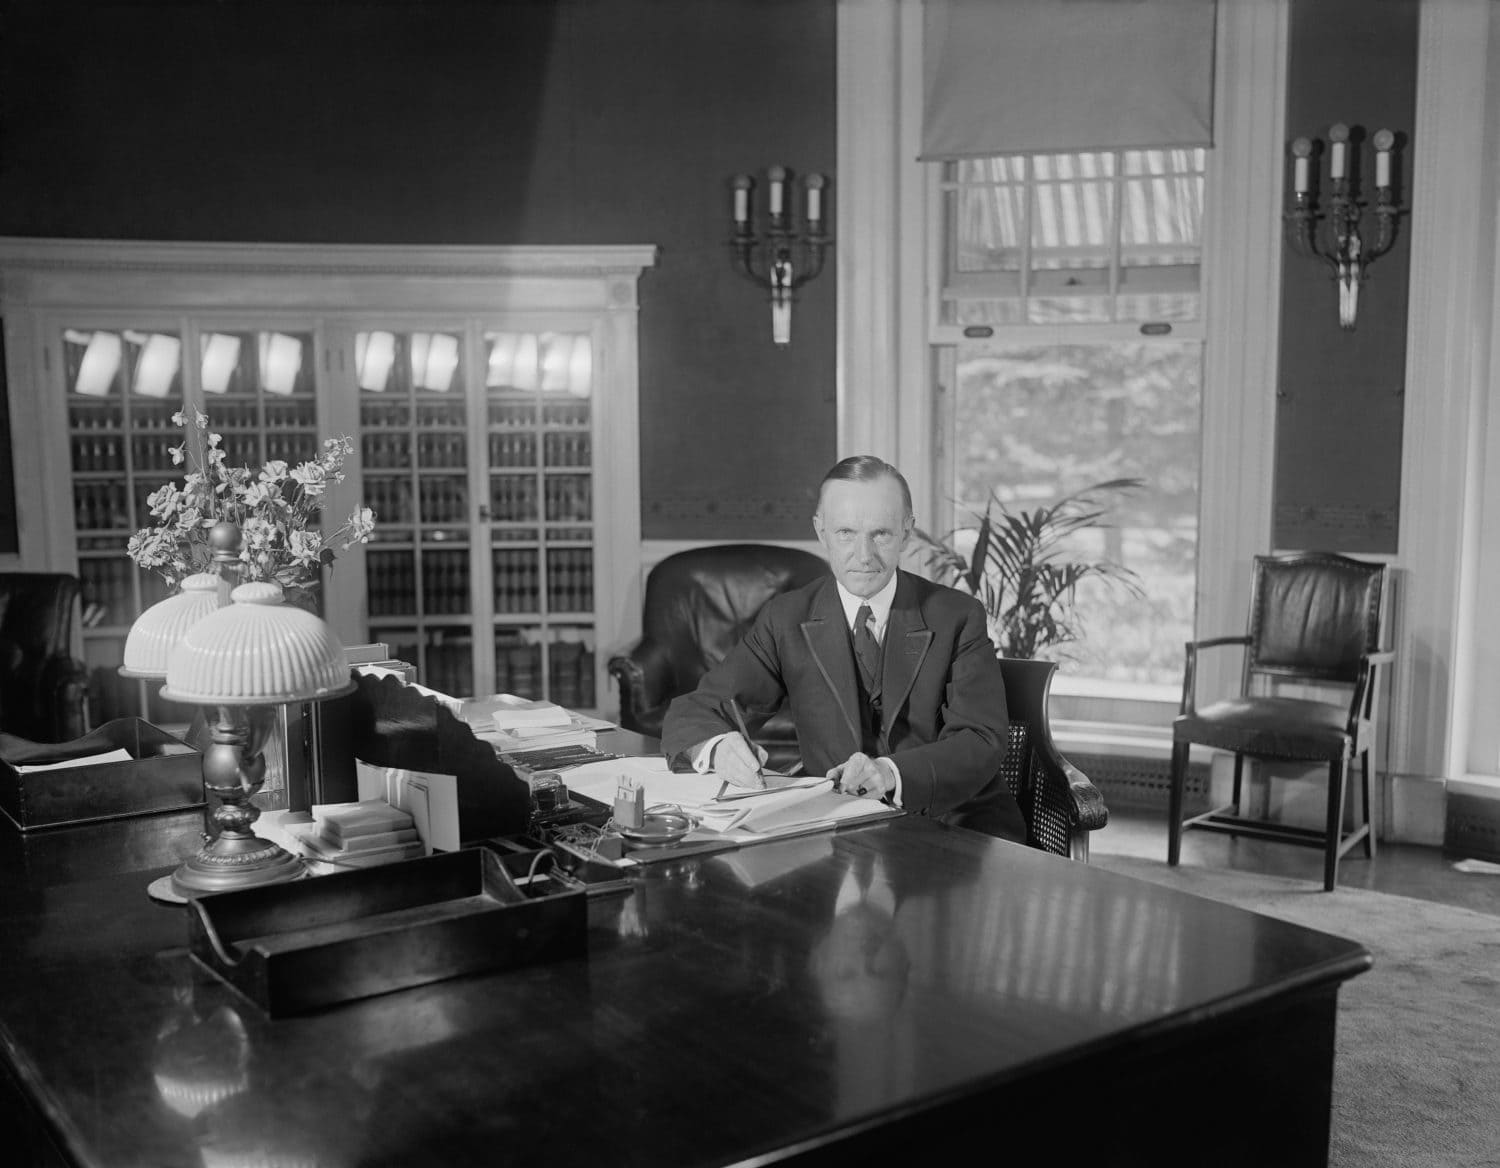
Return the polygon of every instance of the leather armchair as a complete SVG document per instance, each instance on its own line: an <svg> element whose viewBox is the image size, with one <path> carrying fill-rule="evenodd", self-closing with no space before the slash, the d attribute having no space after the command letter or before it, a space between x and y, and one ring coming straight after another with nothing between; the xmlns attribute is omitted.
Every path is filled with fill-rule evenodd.
<svg viewBox="0 0 1500 1168"><path fill-rule="evenodd" d="M87 732L87 667L71 654L80 592L79 578L68 573L0 573L0 731L35 742L69 742Z"/></svg>
<svg viewBox="0 0 1500 1168"><path fill-rule="evenodd" d="M1173 722L1168 865L1179 863L1182 833L1189 828L1318 848L1324 852L1324 890L1335 889L1339 861L1360 842L1368 859L1375 854L1371 755L1380 739L1377 668L1392 663L1394 655L1383 647L1388 594L1386 565L1324 552L1304 552L1254 557L1248 632L1241 636L1218 636L1187 643L1180 713ZM1245 760L1277 764L1321 764L1326 768L1327 810L1323 828L1315 829L1251 815L1242 802ZM1232 753L1234 762L1231 803L1184 819L1184 792L1190 747L1196 744ZM1198 705L1196 670L1200 652L1235 646L1244 655L1239 693L1202 706ZM1359 762L1362 822L1345 832L1345 807L1351 761Z"/></svg>
<svg viewBox="0 0 1500 1168"><path fill-rule="evenodd" d="M663 717L672 698L695 689L700 678L742 638L762 606L774 595L797 588L828 572L827 562L812 552L772 545L741 543L691 549L665 558L653 567L647 577L643 609L643 637L632 649L609 660L607 668L619 685L622 728L660 738ZM760 726L750 725L753 738L769 752L768 766L779 769L799 761L795 729L785 711L774 714Z"/></svg>

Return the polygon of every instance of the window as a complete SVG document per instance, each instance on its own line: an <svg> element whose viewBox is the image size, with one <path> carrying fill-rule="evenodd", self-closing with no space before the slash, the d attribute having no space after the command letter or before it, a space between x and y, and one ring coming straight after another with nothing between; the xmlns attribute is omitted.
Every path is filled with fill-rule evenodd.
<svg viewBox="0 0 1500 1168"><path fill-rule="evenodd" d="M1072 553L1089 559L1107 557L1134 571L1142 586L1138 595L1091 580L1078 590L1083 639L1053 651L1069 663L1068 684L1151 699L1173 696L1181 676L1181 645L1192 636L1195 593L1202 372L1201 231L1207 151L1183 149L996 157L949 162L943 172L944 256L934 332L946 422L939 481L952 505L952 526L969 524L993 491L1011 510L1029 509L1104 480L1135 476L1144 486L1109 500L1110 526L1079 532Z"/></svg>
<svg viewBox="0 0 1500 1168"><path fill-rule="evenodd" d="M942 296L942 323L959 325L1076 324L1192 321L1199 317L1199 272L1206 150L1178 149L966 159L948 163L943 187L948 214L948 256Z"/></svg>

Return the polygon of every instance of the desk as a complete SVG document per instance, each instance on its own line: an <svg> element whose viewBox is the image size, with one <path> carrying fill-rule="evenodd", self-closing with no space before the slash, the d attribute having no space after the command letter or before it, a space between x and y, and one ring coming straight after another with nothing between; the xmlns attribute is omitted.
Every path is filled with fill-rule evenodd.
<svg viewBox="0 0 1500 1168"><path fill-rule="evenodd" d="M274 1023L189 960L183 909L149 902L145 886L167 867L133 867L129 847L107 852L119 873L92 872L58 859L27 863L17 834L0 832L0 1036L5 1074L0 1121L43 1163L170 1166L257 1161L328 1165L714 1165L756 1162L892 1163L905 1156L957 1158L979 1136L991 1150L1040 1143L1042 1164L1326 1164L1337 989L1370 963L1358 944L925 820L907 818L640 868L631 895L591 901L588 959L436 984ZM151 839L193 831L192 813L156 817ZM117 823L86 830L120 839L133 827ZM874 895L853 897L865 872Z"/></svg>

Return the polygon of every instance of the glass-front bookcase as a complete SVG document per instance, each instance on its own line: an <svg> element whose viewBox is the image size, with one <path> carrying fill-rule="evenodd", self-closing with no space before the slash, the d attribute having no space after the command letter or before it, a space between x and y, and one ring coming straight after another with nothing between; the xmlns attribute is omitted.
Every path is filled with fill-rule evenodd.
<svg viewBox="0 0 1500 1168"><path fill-rule="evenodd" d="M160 577L136 568L124 551L131 533L151 523L148 496L185 471L170 455L183 438L173 415L202 409L234 466L313 459L326 437L354 437L348 481L330 491L323 522L330 532L360 502L377 514L372 542L340 553L320 589L322 611L346 643L382 642L415 666L421 683L456 696L508 691L607 714L602 656L638 635L640 558L635 281L654 256L651 248L285 248L263 245L186 245L0 240L0 268L13 432L39 437L16 448L22 569L76 571L82 583L81 652L91 667L92 722L133 714L172 724L192 715L160 701L155 686L118 677L125 638L136 615L167 593Z"/></svg>
<svg viewBox="0 0 1500 1168"><path fill-rule="evenodd" d="M366 501L381 519L365 561L370 634L414 665L432 687L450 693L467 692L471 675L492 677L494 691L547 697L575 709L597 707L594 555L593 334L580 331L523 331L482 327L475 333L362 328L354 338Z"/></svg>

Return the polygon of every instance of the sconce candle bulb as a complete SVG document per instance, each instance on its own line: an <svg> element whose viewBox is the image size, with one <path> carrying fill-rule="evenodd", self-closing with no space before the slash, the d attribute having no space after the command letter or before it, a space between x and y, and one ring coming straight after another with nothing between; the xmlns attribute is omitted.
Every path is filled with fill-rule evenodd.
<svg viewBox="0 0 1500 1168"><path fill-rule="evenodd" d="M1293 143L1292 150L1294 157L1294 192L1299 195L1306 194L1309 187L1309 159L1312 149L1310 140L1304 137L1299 137Z"/></svg>
<svg viewBox="0 0 1500 1168"><path fill-rule="evenodd" d="M1330 178L1334 180L1344 179L1349 128L1341 123L1337 123L1329 128L1329 137L1331 145L1330 162Z"/></svg>
<svg viewBox="0 0 1500 1168"><path fill-rule="evenodd" d="M1294 160L1292 201L1284 216L1288 244L1298 253L1325 261L1339 287L1339 316L1342 329L1353 330L1357 316L1359 287L1373 262L1388 251L1395 241L1396 223L1403 209L1397 205L1392 189L1392 153L1396 137L1389 129L1378 130L1371 141L1375 149L1375 205L1376 233L1373 245L1365 243L1360 230L1366 204L1359 199L1358 156L1349 126L1339 122L1329 128L1329 187L1326 212L1321 209L1311 186L1309 161L1314 149L1308 138L1295 138L1291 148Z"/></svg>
<svg viewBox="0 0 1500 1168"><path fill-rule="evenodd" d="M792 180L788 169L775 165L767 170L769 225L762 235L757 236L752 221L751 197L755 182L747 175L738 175L732 179L734 231L730 241L737 269L756 284L770 291L774 342L779 345L789 344L793 294L797 289L820 274L831 239L825 232L824 194L828 180L820 174L809 174L804 181L806 217L805 231L799 234L793 227L787 188ZM757 261L756 248L764 245L764 258Z"/></svg>
<svg viewBox="0 0 1500 1168"><path fill-rule="evenodd" d="M753 180L750 176L742 174L735 176L732 181L733 195L733 217L737 227L743 229L748 225L750 192L753 186Z"/></svg>
<svg viewBox="0 0 1500 1168"><path fill-rule="evenodd" d="M810 227L815 226L822 218L821 204L822 190L825 184L823 176L815 173L808 176L805 183L807 195L807 220Z"/></svg>
<svg viewBox="0 0 1500 1168"><path fill-rule="evenodd" d="M1376 149L1376 158L1375 183L1378 190L1390 187L1390 152L1394 144L1394 134L1388 129L1381 129L1373 136L1373 143Z"/></svg>
<svg viewBox="0 0 1500 1168"><path fill-rule="evenodd" d="M768 170L769 188L769 213L773 219L782 217L784 213L784 189L786 178L786 170L779 166L773 166Z"/></svg>

